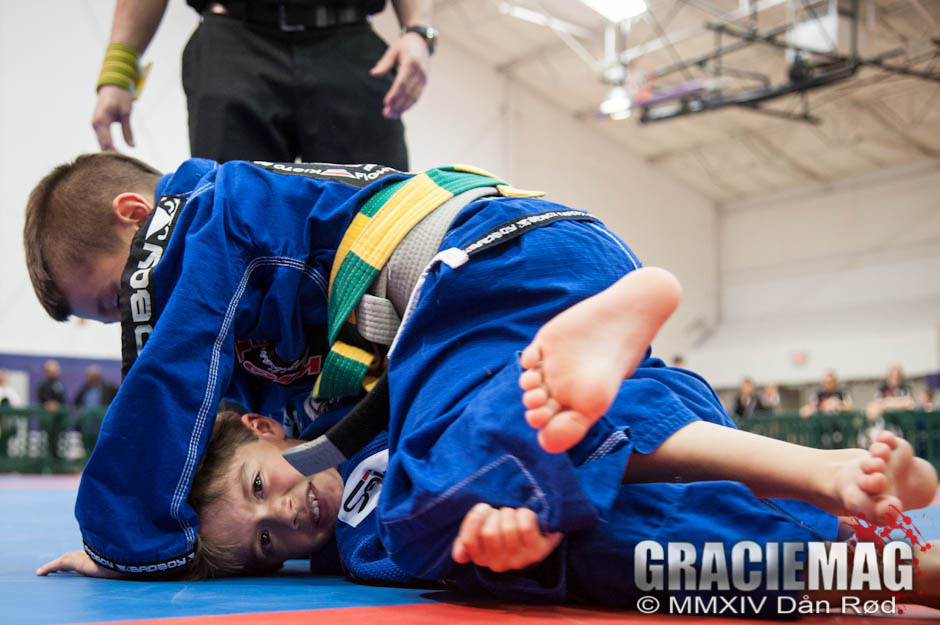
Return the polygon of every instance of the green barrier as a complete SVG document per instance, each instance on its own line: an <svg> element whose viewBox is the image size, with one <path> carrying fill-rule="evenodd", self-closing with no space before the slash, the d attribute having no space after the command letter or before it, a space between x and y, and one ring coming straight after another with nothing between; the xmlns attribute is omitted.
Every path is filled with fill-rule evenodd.
<svg viewBox="0 0 940 625"><path fill-rule="evenodd" d="M817 414L803 419L796 413L773 414L759 413L752 417L737 422L740 429L797 444L822 449L836 449L868 446L878 429L890 429L910 441L917 455L928 460L940 471L940 412L886 412L879 423L869 421L862 412L845 412L837 414Z"/></svg>
<svg viewBox="0 0 940 625"><path fill-rule="evenodd" d="M0 473L79 473L94 446L104 411L90 410L74 413L64 411L48 412L39 406L19 409L0 407ZM761 413L737 423L742 430L814 448L827 449L866 447L870 444L870 422L860 412L847 412L832 415L818 414L803 419L796 413L773 414ZM928 460L940 471L940 411L930 412L888 412L883 415L883 426L905 437L913 445L917 455Z"/></svg>
<svg viewBox="0 0 940 625"><path fill-rule="evenodd" d="M89 410L76 413L65 411L48 412L39 406L24 408L0 407L0 473L73 473L80 472L94 446L104 412L100 410Z"/></svg>

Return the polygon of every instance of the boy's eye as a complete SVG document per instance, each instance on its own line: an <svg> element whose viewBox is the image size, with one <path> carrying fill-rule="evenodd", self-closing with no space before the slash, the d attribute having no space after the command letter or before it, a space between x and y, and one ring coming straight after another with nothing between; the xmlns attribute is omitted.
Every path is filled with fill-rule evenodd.
<svg viewBox="0 0 940 625"><path fill-rule="evenodd" d="M261 548L263 553L269 553L271 549L271 541L269 532L267 530L263 530L260 535L260 542Z"/></svg>
<svg viewBox="0 0 940 625"><path fill-rule="evenodd" d="M252 484L252 492L256 497L260 497L262 494L263 485L260 473L255 475Z"/></svg>

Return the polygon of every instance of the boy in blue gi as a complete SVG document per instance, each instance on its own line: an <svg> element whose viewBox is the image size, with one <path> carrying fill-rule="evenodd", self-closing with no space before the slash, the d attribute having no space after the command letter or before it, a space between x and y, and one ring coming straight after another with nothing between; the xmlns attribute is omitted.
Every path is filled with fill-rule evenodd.
<svg viewBox="0 0 940 625"><path fill-rule="evenodd" d="M327 357L327 279L348 256L343 233L366 229L372 200L393 198L419 177L372 166L283 165L190 161L163 179L141 163L111 154L86 156L46 177L31 197L26 226L28 264L39 299L59 319L73 312L123 322L126 376L83 475L76 508L86 552L100 567L130 575L184 568L194 560L199 519L187 500L197 462L203 457L220 397L232 398L253 411L283 419L287 437L311 438L329 424L323 406L309 406L301 423L281 417L281 408L305 397ZM522 417L517 385L524 368L516 355L554 315L610 287L640 264L615 235L584 213L531 198L489 197L475 200L459 212L408 304L409 314L388 357L390 414L383 493L372 521L385 558L411 578L434 581L449 575L454 538L471 509L482 500L498 508L532 508L543 531L568 533L578 555L559 569L569 578L513 590L526 596L577 596L601 601L622 591L624 571L606 584L591 579L591 571L608 558L608 544L628 544L603 534L608 528L629 526L636 537L684 535L700 540L753 539L756 534L794 540L835 537L836 518L794 502L763 503L738 483L631 485L625 494L620 482L628 463L656 451L677 432L706 423L732 426L715 394L700 377L650 357L646 344L671 311L650 316L654 324L631 339L626 361L640 364L628 379L615 384L616 401L566 454L544 454ZM77 209L105 216L80 243L72 225L86 225ZM541 348L550 394L561 396L549 367L553 350ZM715 502L725 502L737 520L729 526ZM405 198L417 204L435 189ZM492 591L508 587L502 577Z"/></svg>
<svg viewBox="0 0 940 625"><path fill-rule="evenodd" d="M204 547L191 574L214 576L276 570L285 559L315 556L310 566L314 572L338 573L331 565L338 555L343 571L362 582L422 585L434 580L417 578L398 566L384 547L378 501L382 493L389 446L384 433L345 464L305 478L286 462L280 452L302 442L286 439L282 425L272 419L255 414L220 413L206 456L197 472L189 500L203 519L199 535ZM639 594L632 581L632 547L641 540L674 541L743 537L749 528L759 543L804 537L812 533L800 530L773 506L753 505L755 500L728 490L705 502L689 487L688 505L654 521L643 516L656 513L637 485L624 484L605 524L571 533L564 544L561 533L541 534L537 514L529 508L499 508L480 503L467 513L450 550L454 562L478 566L451 566L446 576L467 592L485 591L503 599L546 601L572 599L610 605L630 605ZM725 472L714 452L685 455L687 443L701 450L716 442L733 446L742 442L762 453L763 469L748 468L742 476L763 475L759 486L786 495L812 495L814 500L835 510L851 504L825 485L832 478L818 474L851 464L845 456L858 456L853 485L861 490L863 482L877 476L883 488L868 495L872 504L903 490L900 483L921 480L919 488L908 488L903 496L921 496L913 491L937 488L932 470L913 458L909 444L886 432L867 454L810 450L724 428L697 428L695 441L675 435L644 459L640 479L660 479L678 474L687 479L706 472L720 476ZM937 606L940 581L940 541L917 553L919 574L910 601ZM44 565L38 572L75 571L94 576L111 576L114 572L97 565L81 550ZM778 467L792 460L816 471L818 479L806 484ZM700 526L675 526L667 516L695 518ZM890 594L872 593L867 598L890 598ZM679 485L661 484L654 486L664 491ZM778 453L773 462L766 462L772 452ZM424 554L427 547L413 546ZM631 467L624 480L631 480Z"/></svg>

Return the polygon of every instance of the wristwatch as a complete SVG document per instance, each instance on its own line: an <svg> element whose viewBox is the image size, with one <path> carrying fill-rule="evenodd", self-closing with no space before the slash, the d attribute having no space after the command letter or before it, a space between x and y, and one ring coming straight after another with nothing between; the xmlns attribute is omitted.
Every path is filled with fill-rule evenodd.
<svg viewBox="0 0 940 625"><path fill-rule="evenodd" d="M402 34L413 32L418 34L423 37L428 47L430 55L433 55L438 37L438 31L434 27L425 25L416 25L407 27L402 30Z"/></svg>

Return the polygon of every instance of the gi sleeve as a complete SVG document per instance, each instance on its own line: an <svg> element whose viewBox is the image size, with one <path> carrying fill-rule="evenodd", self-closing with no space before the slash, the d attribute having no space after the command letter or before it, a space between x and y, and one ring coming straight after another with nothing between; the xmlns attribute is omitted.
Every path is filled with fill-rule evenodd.
<svg viewBox="0 0 940 625"><path fill-rule="evenodd" d="M591 527L600 522L616 497L632 446L627 431L605 421L569 453L548 454L537 444L536 433L525 421L521 413L517 379L522 370L515 359L486 382L471 402L444 414L429 426L411 432L407 422L391 455L385 489L379 503L381 537L392 558L403 570L422 579L449 579L456 566L449 553L464 515L481 500L495 507L526 507L535 511L542 532L570 532ZM511 585L527 598L563 593L563 570L548 571L542 570L538 584L531 581ZM564 567L564 558L556 558L553 566ZM486 575L476 575L478 582L486 582ZM500 576L501 584L508 584L507 576ZM547 589L544 580L555 580Z"/></svg>
<svg viewBox="0 0 940 625"><path fill-rule="evenodd" d="M103 421L96 447L84 471L75 508L87 553L102 565L129 573L158 573L182 566L192 557L199 520L187 500L195 468L203 454L215 420L218 402L232 377L236 312L246 285L238 277L246 271L239 250L226 242L223 228L213 228L211 223L198 223L199 206L193 206L187 220L171 221L176 233L145 227L138 233L122 286L126 376ZM161 234L172 240L156 260L152 259ZM134 249L147 250L148 255L134 253ZM158 207L153 219L161 219Z"/></svg>

